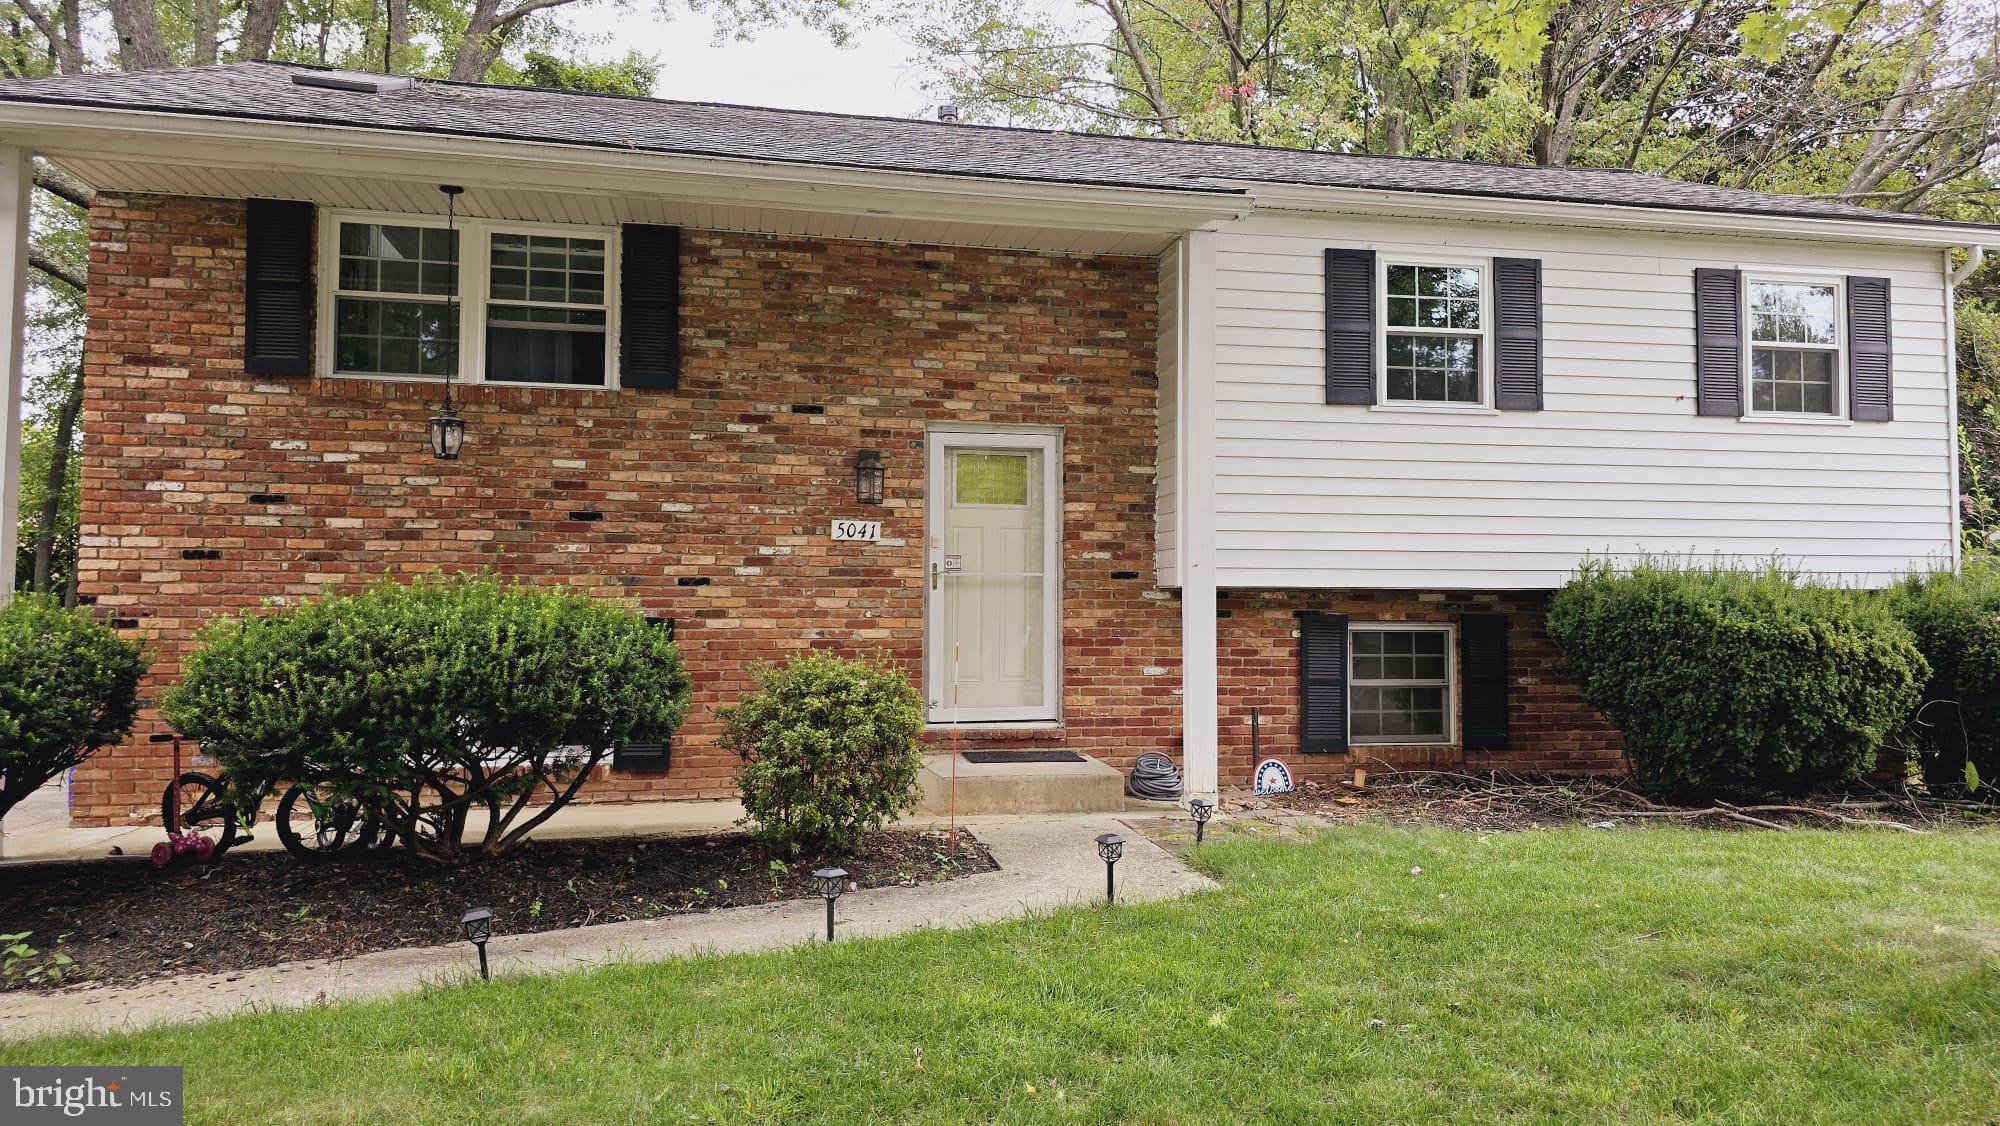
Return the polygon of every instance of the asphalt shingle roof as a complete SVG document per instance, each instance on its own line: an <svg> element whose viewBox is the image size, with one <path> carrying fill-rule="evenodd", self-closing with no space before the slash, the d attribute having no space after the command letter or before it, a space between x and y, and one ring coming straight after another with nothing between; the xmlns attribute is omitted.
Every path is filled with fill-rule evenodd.
<svg viewBox="0 0 2000 1126"><path fill-rule="evenodd" d="M1228 180L1724 212L1756 215L1922 223L1936 221L1804 197L1775 195L1618 170L1532 167L1141 139L432 81L384 94L294 85L292 75L317 68L277 63L246 63L165 71L87 74L0 82L0 100L508 139L601 148L1013 180L1207 192L1237 192Z"/></svg>

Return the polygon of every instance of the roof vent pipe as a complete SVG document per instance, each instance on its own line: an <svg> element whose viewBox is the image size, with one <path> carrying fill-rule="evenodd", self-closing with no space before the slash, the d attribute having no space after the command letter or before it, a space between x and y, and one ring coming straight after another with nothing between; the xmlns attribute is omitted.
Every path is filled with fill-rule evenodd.
<svg viewBox="0 0 2000 1126"><path fill-rule="evenodd" d="M939 106L937 112L937 119L944 123L958 123L960 119L958 107L953 104L947 103Z"/></svg>

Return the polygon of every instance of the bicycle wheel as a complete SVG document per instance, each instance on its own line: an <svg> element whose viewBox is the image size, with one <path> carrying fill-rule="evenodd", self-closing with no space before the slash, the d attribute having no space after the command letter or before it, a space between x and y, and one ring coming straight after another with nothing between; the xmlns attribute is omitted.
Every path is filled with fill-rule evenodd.
<svg viewBox="0 0 2000 1126"><path fill-rule="evenodd" d="M358 801L320 793L303 785L294 785L285 793L277 808L275 823L279 838L286 851L296 858L305 861L322 861L363 853L373 847L381 833L375 816Z"/></svg>
<svg viewBox="0 0 2000 1126"><path fill-rule="evenodd" d="M165 790L161 804L163 823L170 831L210 835L214 843L213 855L218 856L239 841L239 817L224 784L216 777L198 771L188 771L179 775Z"/></svg>

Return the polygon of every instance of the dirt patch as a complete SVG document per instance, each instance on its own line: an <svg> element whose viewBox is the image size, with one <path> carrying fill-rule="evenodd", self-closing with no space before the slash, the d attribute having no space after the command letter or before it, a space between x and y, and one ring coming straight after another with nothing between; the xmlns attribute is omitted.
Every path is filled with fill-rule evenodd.
<svg viewBox="0 0 2000 1126"><path fill-rule="evenodd" d="M1561 778L1482 777L1442 772L1401 772L1370 776L1366 789L1310 781L1291 794L1260 796L1240 791L1223 795L1222 811L1237 819L1272 823L1282 829L1349 823L1371 823L1481 831L1529 830L1575 824L1612 826L1661 822L1744 829L1849 828L1877 831L1924 831L1958 825L2000 824L2000 807L1982 802L1940 800L1906 792L1873 790L1822 795L1804 799L1780 797L1689 806L1661 806L1625 788L1618 779L1601 777Z"/></svg>
<svg viewBox="0 0 2000 1126"><path fill-rule="evenodd" d="M538 932L816 896L810 862L775 868L765 853L739 833L703 836L528 842L498 858L448 870L404 855L306 866L281 853L234 853L208 868L156 870L143 861L90 861L18 868L0 874L0 933L30 932L41 962L58 950L76 961L65 986L81 983L125 983L193 973L227 973L303 959L346 957L380 950L460 942L459 917L470 905L492 908L496 933ZM998 869L985 846L961 829L954 857L943 834L884 830L869 836L863 852L837 861L862 888L908 885ZM26 981L24 965L0 980L0 990L55 988L45 981Z"/></svg>

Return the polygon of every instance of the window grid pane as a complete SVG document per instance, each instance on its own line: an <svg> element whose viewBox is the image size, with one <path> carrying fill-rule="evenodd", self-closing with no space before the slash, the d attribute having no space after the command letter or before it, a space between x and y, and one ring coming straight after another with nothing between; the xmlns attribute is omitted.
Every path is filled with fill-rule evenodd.
<svg viewBox="0 0 2000 1126"><path fill-rule="evenodd" d="M497 232L491 236L487 322L487 380L501 382L602 386L606 383L605 241L594 238Z"/></svg>
<svg viewBox="0 0 2000 1126"><path fill-rule="evenodd" d="M1385 342L1386 397L1388 401L1478 405L1481 400L1481 272L1478 268L1392 264L1387 267L1385 316L1388 330Z"/></svg>
<svg viewBox="0 0 2000 1126"><path fill-rule="evenodd" d="M338 282L342 290L447 297L451 291L454 234L445 230L382 224L344 222L340 224Z"/></svg>
<svg viewBox="0 0 2000 1126"><path fill-rule="evenodd" d="M1350 632L1351 658L1349 698L1349 739L1356 743L1443 743L1450 739L1449 635L1447 631L1407 629L1357 629Z"/></svg>
<svg viewBox="0 0 2000 1126"><path fill-rule="evenodd" d="M1836 341L1836 303L1834 287L1829 285L1782 283L1753 283L1751 287L1751 333L1753 342L1834 345Z"/></svg>
<svg viewBox="0 0 2000 1126"><path fill-rule="evenodd" d="M336 300L335 369L342 372L441 377L457 369L457 312L447 304L402 300L341 297Z"/></svg>
<svg viewBox="0 0 2000 1126"><path fill-rule="evenodd" d="M1831 415L1835 413L1834 394L1834 352L1829 350L1772 347L1759 345L1752 348L1752 409L1759 412Z"/></svg>
<svg viewBox="0 0 2000 1126"><path fill-rule="evenodd" d="M605 301L605 243L598 239L522 234L496 233L492 237L490 276L491 297L496 300L598 306Z"/></svg>

